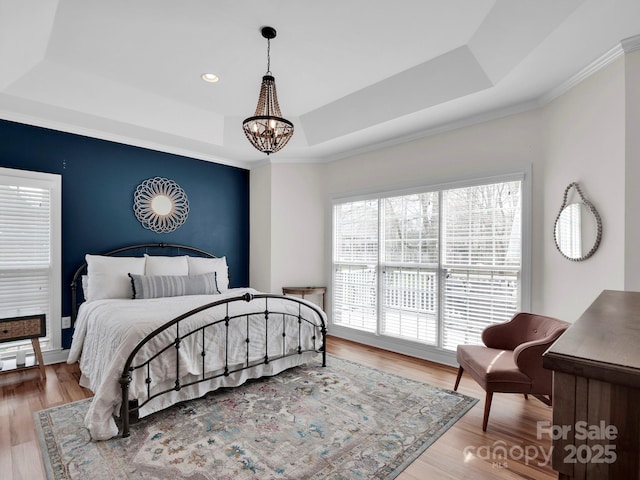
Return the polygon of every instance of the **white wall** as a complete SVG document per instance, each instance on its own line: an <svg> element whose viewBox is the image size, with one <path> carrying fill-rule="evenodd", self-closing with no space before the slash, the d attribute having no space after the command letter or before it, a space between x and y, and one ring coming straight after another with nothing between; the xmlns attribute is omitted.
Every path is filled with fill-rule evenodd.
<svg viewBox="0 0 640 480"><path fill-rule="evenodd" d="M640 203L640 189L638 185L640 178L640 50L636 50L625 55L625 79L627 87L626 102L626 150L625 177L626 181L625 196L625 290L640 291L640 223L639 219Z"/></svg>
<svg viewBox="0 0 640 480"><path fill-rule="evenodd" d="M272 164L272 262L271 289L276 293L281 293L282 286L311 286L326 285L325 276L325 196L323 177L324 165L316 164L287 164Z"/></svg>
<svg viewBox="0 0 640 480"><path fill-rule="evenodd" d="M316 164L283 164L271 163L251 170L250 175L251 200L250 285L264 292L282 293L282 286L311 286L326 285L325 259L324 250L326 244L325 233L325 220L324 165ZM320 299L308 298L319 303Z"/></svg>
<svg viewBox="0 0 640 480"><path fill-rule="evenodd" d="M625 175L625 90L624 59L619 59L611 65L587 79L543 109L542 119L544 131L545 159L541 177L536 182L540 188L539 195L543 203L544 219L543 253L536 263L541 267L534 288L540 313L545 313L570 321L575 321L603 289L620 290L624 288ZM572 262L563 258L555 248L552 235L552 227L561 205L564 189L573 181L578 182L585 196L599 212L604 227L600 247L591 258L581 262Z"/></svg>
<svg viewBox="0 0 640 480"><path fill-rule="evenodd" d="M271 164L267 164L250 170L250 250L249 285L264 292L270 292L272 259L271 256L271 218L272 214L271 199Z"/></svg>
<svg viewBox="0 0 640 480"><path fill-rule="evenodd" d="M469 178L487 176L534 163L542 156L538 112L529 112L426 138L327 164L327 194L332 195L342 195L360 191L384 190L423 185L429 185Z"/></svg>

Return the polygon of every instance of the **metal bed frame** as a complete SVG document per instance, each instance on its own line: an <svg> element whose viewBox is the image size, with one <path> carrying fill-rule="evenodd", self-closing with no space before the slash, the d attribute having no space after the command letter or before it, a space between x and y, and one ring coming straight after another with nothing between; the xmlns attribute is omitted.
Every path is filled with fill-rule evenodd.
<svg viewBox="0 0 640 480"><path fill-rule="evenodd" d="M129 436L131 417L136 416L141 408L156 397L194 385L245 370L249 370L259 365L266 365L276 360L309 352L322 353L322 367L326 366L326 338L327 328L320 308L295 297L269 294L247 294L240 296L212 302L189 311L167 322L153 331L138 343L127 359L119 381L122 393L122 400L120 410L122 437ZM158 359L163 353L173 349L177 357L182 343L185 339L195 335L200 336L202 343L202 349L199 353L202 363L202 373L197 379L182 383L179 362L175 362L175 374L172 387L152 394L151 389L153 381L150 374L152 362ZM205 361L207 353L206 337L205 333L206 329L224 324L224 367L219 372L205 372ZM194 253L201 256L215 258L215 256L203 250L183 245L162 244L142 244L123 247L100 255L113 256L138 250L147 253L154 250ZM246 323L247 338L242 340L245 345L245 362L241 365L230 365L228 352L230 347L229 329L239 322ZM263 319L265 347L264 356L260 361L250 361L249 355L251 340L248 326L251 319ZM282 353L276 356L269 356L268 348L269 318L282 318ZM185 324L191 316L221 305L226 305L224 317L211 319L207 324L190 330ZM144 371L146 387L146 399L129 401L129 390L133 373L138 370ZM86 272L87 264L85 263L76 270L71 284L72 298L72 324L75 324L79 304L77 288L78 279ZM143 358L137 358L141 349L163 332L171 332L172 340ZM286 348L287 325L297 324L297 349ZM236 315L229 315L229 305L235 302L246 302L256 306L249 311ZM288 312L274 304L275 299L297 304L297 313ZM312 348L303 348L303 334L310 327L312 334L309 340ZM305 318L303 314L303 306L317 314L317 319ZM316 338L317 329L321 334L321 339Z"/></svg>

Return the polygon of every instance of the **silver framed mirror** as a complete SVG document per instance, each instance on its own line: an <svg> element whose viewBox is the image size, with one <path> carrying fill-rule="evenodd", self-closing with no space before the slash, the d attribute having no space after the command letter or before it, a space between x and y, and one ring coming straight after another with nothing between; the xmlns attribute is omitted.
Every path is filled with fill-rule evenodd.
<svg viewBox="0 0 640 480"><path fill-rule="evenodd" d="M189 205L187 196L183 189L174 181L160 177L155 177L143 181L136 189L134 195L134 212L143 227L158 233L168 233L177 229L186 221L189 211Z"/></svg>
<svg viewBox="0 0 640 480"><path fill-rule="evenodd" d="M577 182L572 182L565 190L562 204L554 225L554 239L556 247L561 254L566 258L573 261L583 261L592 256L598 248L602 237L602 224L600 216L593 204L585 198ZM573 187L579 196L579 201L568 202L570 191Z"/></svg>

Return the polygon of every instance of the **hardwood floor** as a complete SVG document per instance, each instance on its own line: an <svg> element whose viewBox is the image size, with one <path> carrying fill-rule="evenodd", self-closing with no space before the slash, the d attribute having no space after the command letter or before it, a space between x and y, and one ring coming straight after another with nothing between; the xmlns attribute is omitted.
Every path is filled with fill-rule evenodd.
<svg viewBox="0 0 640 480"><path fill-rule="evenodd" d="M467 376L463 376L459 392L481 399L474 407L421 455L417 460L398 476L398 480L451 479L553 479L558 478L542 455L549 455L550 443L548 436L536 439L536 421L551 421L551 408L532 398L525 400L522 395L498 394L494 396L487 432L481 430L484 391ZM33 420L33 412L46 408L90 397L92 393L78 385L79 373L77 365L58 364L46 366L47 380L40 383L38 369L0 375L0 479L36 480L45 478L40 449ZM456 369L331 337L328 341L327 351L334 355L440 387L451 389L455 381ZM496 457L499 452L507 450L507 458Z"/></svg>
<svg viewBox="0 0 640 480"><path fill-rule="evenodd" d="M40 383L38 369L27 370L19 372L1 374L0 379L0 478L20 480L37 480L46 478L32 413L49 407L67 403L92 396L90 391L79 386L78 382L80 374L77 364L72 365L64 364L46 365L47 379Z"/></svg>
<svg viewBox="0 0 640 480"><path fill-rule="evenodd" d="M551 439L545 434L541 440L537 438L537 421L551 421L552 409L530 396L527 401L522 395L508 394L494 394L487 430L482 432L482 422L485 392L468 375L463 375L458 391L481 400L432 445L414 462L398 476L398 480L450 479L556 479L557 475L550 466ZM328 352L337 356L439 387L452 390L458 369L331 337L327 347ZM498 456L506 449L506 459Z"/></svg>

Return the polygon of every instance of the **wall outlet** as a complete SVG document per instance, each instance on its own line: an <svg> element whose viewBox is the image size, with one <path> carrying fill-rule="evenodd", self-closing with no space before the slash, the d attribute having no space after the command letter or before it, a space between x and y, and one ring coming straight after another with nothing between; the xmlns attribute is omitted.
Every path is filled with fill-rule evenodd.
<svg viewBox="0 0 640 480"><path fill-rule="evenodd" d="M62 317L62 328L65 329L70 328L71 326L71 319L68 315L67 317Z"/></svg>

